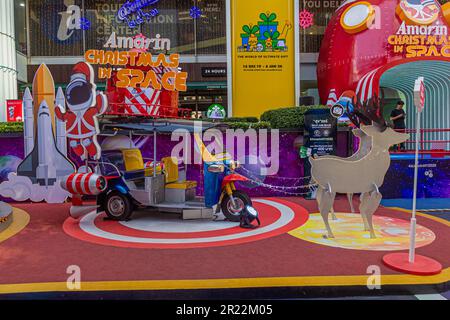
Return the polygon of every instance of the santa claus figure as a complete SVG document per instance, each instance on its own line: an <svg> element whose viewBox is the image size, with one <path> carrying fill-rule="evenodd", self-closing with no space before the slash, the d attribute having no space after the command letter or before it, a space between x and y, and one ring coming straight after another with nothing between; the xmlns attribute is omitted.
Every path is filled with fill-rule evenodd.
<svg viewBox="0 0 450 320"><path fill-rule="evenodd" d="M99 132L97 118L97 116L103 114L107 108L107 100L105 95L100 92L96 92L96 86L94 80L94 73L91 65L85 62L80 62L75 65L73 69L69 84L66 89L67 111L60 106L55 107L55 111L57 118L66 123L67 136L69 140L69 144L75 154L83 160L87 158L98 159L100 158L101 149L97 142L96 136Z"/></svg>

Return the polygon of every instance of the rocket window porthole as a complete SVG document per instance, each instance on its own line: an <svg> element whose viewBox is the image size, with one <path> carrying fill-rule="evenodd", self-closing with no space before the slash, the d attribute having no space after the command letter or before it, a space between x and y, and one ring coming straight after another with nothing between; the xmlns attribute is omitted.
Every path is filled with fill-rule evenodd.
<svg viewBox="0 0 450 320"><path fill-rule="evenodd" d="M347 8L342 14L340 22L341 22L341 25L347 33L352 33L350 34L358 33L367 29L372 25L375 19L375 10L371 4L367 2L363 1L354 3Z"/></svg>

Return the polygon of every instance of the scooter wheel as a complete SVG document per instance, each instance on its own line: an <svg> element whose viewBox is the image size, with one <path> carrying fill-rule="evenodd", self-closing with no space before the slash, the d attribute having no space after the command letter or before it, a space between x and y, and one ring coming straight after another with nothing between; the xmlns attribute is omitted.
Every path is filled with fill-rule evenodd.
<svg viewBox="0 0 450 320"><path fill-rule="evenodd" d="M239 222L242 214L244 211L246 206L248 205L252 206L252 202L250 198L247 194L243 192L238 190L234 190L232 194L235 201L235 205L234 206L229 195L225 195L221 203L221 208L224 215L229 221L235 222Z"/></svg>
<svg viewBox="0 0 450 320"><path fill-rule="evenodd" d="M122 194L121 192L113 191L106 196L105 211L107 215L110 219L115 220L123 221L129 219L133 211L132 204L128 196Z"/></svg>

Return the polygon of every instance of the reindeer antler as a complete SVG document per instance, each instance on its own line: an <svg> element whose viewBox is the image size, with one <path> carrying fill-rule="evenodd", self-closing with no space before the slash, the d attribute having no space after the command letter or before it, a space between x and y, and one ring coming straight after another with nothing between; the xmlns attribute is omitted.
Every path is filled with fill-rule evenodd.
<svg viewBox="0 0 450 320"><path fill-rule="evenodd" d="M354 108L353 112L350 112L349 115L350 120L358 127L362 124L367 125L371 125L372 123L378 126L382 131L386 130L387 126L388 126L385 120L383 115L384 105L384 100L375 95L373 97L363 102L361 102L356 96L353 100L353 104Z"/></svg>
<svg viewBox="0 0 450 320"><path fill-rule="evenodd" d="M349 107L349 102L347 105L347 110L349 110L348 114L349 118L355 126L359 128L362 124L366 125L370 125L371 124L371 120L361 111L364 110L364 106L365 102L361 103L359 99L355 96L352 100L353 108L351 111Z"/></svg>

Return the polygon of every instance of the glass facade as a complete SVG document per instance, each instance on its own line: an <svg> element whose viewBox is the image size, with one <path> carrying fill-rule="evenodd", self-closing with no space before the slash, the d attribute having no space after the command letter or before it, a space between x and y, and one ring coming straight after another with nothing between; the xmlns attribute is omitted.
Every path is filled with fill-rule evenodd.
<svg viewBox="0 0 450 320"><path fill-rule="evenodd" d="M31 56L81 56L86 49L100 49L113 32L122 37L133 36L141 33L148 36L160 35L171 40L171 49L167 53L174 52L193 55L226 55L226 13L224 0L167 0L161 1L155 6L160 13L134 28L128 26L126 22L120 20L117 13L124 1L104 0L29 0ZM200 19L191 18L190 9L195 6L201 9L202 15Z"/></svg>
<svg viewBox="0 0 450 320"><path fill-rule="evenodd" d="M320 100L317 87L316 66L311 62L316 60L319 55L313 56L319 52L326 28L330 20L334 13L341 5L346 0L299 0L300 32L300 50L304 57L308 54L307 62L301 68L301 96L303 97L300 104L318 104Z"/></svg>
<svg viewBox="0 0 450 320"><path fill-rule="evenodd" d="M15 32L16 46L16 50L26 55L27 53L27 40L26 17L26 4L25 0L18 0L14 2L14 14Z"/></svg>
<svg viewBox="0 0 450 320"><path fill-rule="evenodd" d="M329 22L333 14L345 0L300 0L300 18L301 22L300 27L300 35L301 53L315 53L319 52L324 33Z"/></svg>
<svg viewBox="0 0 450 320"><path fill-rule="evenodd" d="M195 89L184 93L181 93L180 98L180 105L181 107L190 109L197 112L199 111L206 112L208 108L211 104L220 104L226 106L227 104L227 89L205 90L199 90Z"/></svg>
<svg viewBox="0 0 450 320"><path fill-rule="evenodd" d="M224 0L198 0L198 6L202 8L203 14L202 18L196 21L196 33L197 37L196 41L197 45L197 54L208 54L221 55L226 54L226 4Z"/></svg>
<svg viewBox="0 0 450 320"><path fill-rule="evenodd" d="M65 1L49 0L44 1L36 0L30 0L29 2L30 56L79 56L83 55L83 31L77 25L81 16L82 0ZM71 9L75 9L74 14L68 13L69 6L65 5L72 2Z"/></svg>
<svg viewBox="0 0 450 320"><path fill-rule="evenodd" d="M132 37L139 34L150 37L160 34L162 38L169 38L172 46L166 53L176 52L185 55L203 56L214 55L226 56L226 0L160 0L155 6L158 10L158 14L133 28L118 18L118 11L126 0L28 0L29 51L28 55L32 57L80 57L87 49L102 49L113 31L119 37ZM311 97L318 103L317 85L315 63L327 25L333 14L344 1L340 0L299 0L300 19L300 51L303 63L301 69L301 95ZM197 88L191 90L179 102L202 111L213 99L219 100L227 96L225 92L210 95L201 93ZM27 34L25 28L18 27L17 46L20 51L27 53ZM195 20L189 11L195 6L201 9L201 17ZM16 10L21 12L17 16L26 22L26 9L16 5ZM192 81L205 81L199 75L199 71L190 71ZM207 81L226 81L223 79L207 79ZM149 12L150 8L144 8L143 12ZM19 25L27 24L18 20Z"/></svg>
<svg viewBox="0 0 450 320"><path fill-rule="evenodd" d="M137 26L132 28L118 18L117 14L119 9L124 2L115 0L29 0L29 17L31 48L30 56L79 56L87 49L100 49L113 31L119 36L133 36L141 33L148 36L158 34L165 38L171 39L171 52L196 55L226 55L226 0L167 0L161 1L155 6L160 11L158 15ZM331 17L344 0L299 0L301 22L300 31L301 53L315 53L319 51L324 32ZM17 28L22 33L18 36L21 51L26 50L26 32L21 28ZM190 9L195 6L199 7L203 13L200 19L193 19L190 15ZM15 17L25 20L25 7L17 7L22 10ZM86 23L80 25L80 20Z"/></svg>

